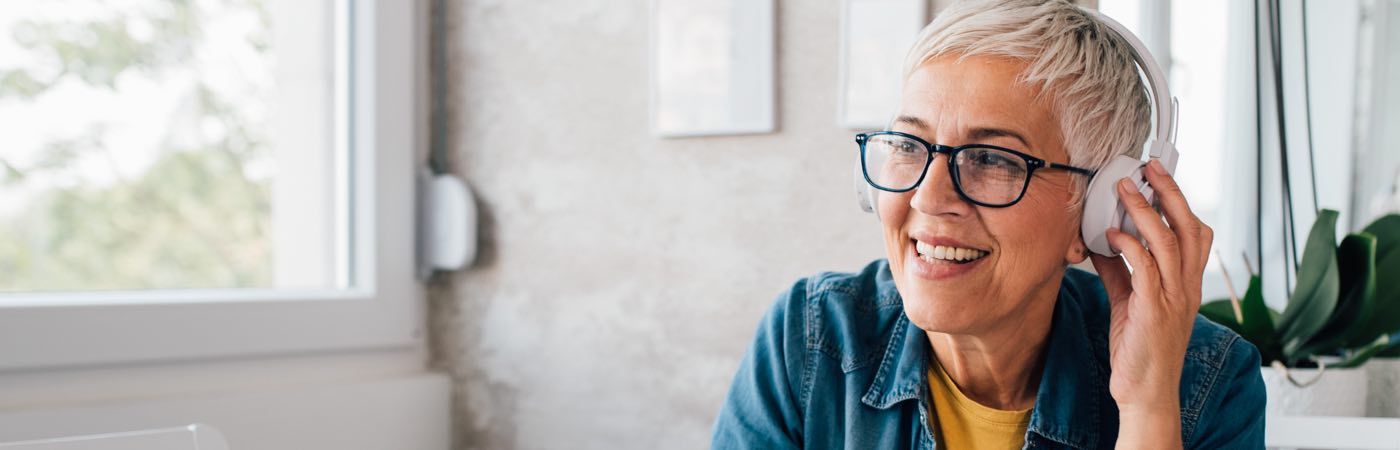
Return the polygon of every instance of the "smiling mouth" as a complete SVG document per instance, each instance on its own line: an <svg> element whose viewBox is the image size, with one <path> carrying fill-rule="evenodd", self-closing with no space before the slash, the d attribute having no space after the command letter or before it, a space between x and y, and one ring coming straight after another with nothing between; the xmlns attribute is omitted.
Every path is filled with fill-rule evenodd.
<svg viewBox="0 0 1400 450"><path fill-rule="evenodd" d="M966 264L977 260L987 256L990 252L984 250L927 244L921 241L915 240L917 255L925 261L931 263L939 263Z"/></svg>

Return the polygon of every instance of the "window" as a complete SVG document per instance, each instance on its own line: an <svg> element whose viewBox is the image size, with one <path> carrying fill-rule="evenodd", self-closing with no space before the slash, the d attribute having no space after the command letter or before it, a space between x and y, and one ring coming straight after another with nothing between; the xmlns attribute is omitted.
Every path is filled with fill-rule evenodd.
<svg viewBox="0 0 1400 450"><path fill-rule="evenodd" d="M231 288L348 288L347 145L339 118L346 115L345 38L334 29L332 2L182 2L151 0L114 3L79 1L10 3L0 7L0 101L0 115L9 125L9 144L0 154L5 177L0 193L8 200L0 216L0 292Z"/></svg>
<svg viewBox="0 0 1400 450"><path fill-rule="evenodd" d="M1237 292L1243 293L1246 254L1253 271L1264 274L1266 302L1280 310L1286 300L1284 285L1293 255L1285 252L1280 146L1268 22L1259 22L1260 64L1256 73L1255 29L1257 13L1254 2L1219 2L1204 0L1100 0L1100 9L1140 34L1149 47L1169 53L1169 74L1173 94L1180 98L1178 179L1197 213L1216 230L1215 248L1225 259L1208 264L1204 288L1206 301L1229 295L1219 264L1230 270ZM1369 89L1385 89L1381 71L1368 67L1398 60L1370 47L1384 47L1383 29L1372 22L1384 20L1386 2L1283 2L1280 7L1281 60L1292 204L1300 241L1315 218L1314 206L1341 211L1340 233L1360 228L1383 211L1368 204L1383 201L1366 192L1394 189L1398 157L1377 157L1377 153L1398 154L1382 150L1380 128L1370 131L1385 112L1379 104L1371 106ZM1304 5L1308 32L1304 41ZM1263 99L1256 107L1256 88ZM1366 141L1376 135L1377 143Z"/></svg>
<svg viewBox="0 0 1400 450"><path fill-rule="evenodd" d="M412 345L420 339L418 308L422 296L414 277L414 165L421 158L419 83L418 3L366 0L62 1L0 4L0 121L6 124L7 143L0 152L0 332L0 370L8 369Z"/></svg>
<svg viewBox="0 0 1400 450"><path fill-rule="evenodd" d="M1248 32L1249 16L1241 16L1234 3L1203 0L1152 1L1132 0L1105 0L1100 2L1101 11L1119 21L1140 36L1168 72L1171 91L1180 101L1177 147L1180 153L1176 176L1196 214L1216 231L1214 248L1229 259L1225 262L1237 272L1244 272L1239 256L1254 224L1245 216L1233 212L1247 210L1241 205L1253 205L1253 179L1225 176L1253 169L1253 88L1251 67L1229 63L1244 58L1252 63L1252 41ZM1228 293L1215 254L1207 269L1204 289L1206 299L1225 297ZM1234 31L1242 18L1245 22L1244 35ZM1247 79L1231 79L1232 75L1248 75ZM1236 107L1248 105L1248 111ZM1192 26L1192 33L1182 30Z"/></svg>
<svg viewBox="0 0 1400 450"><path fill-rule="evenodd" d="M1356 84L1357 130L1357 161L1367 161L1355 166L1355 196L1352 202L1353 208L1362 216L1352 224L1362 223L1385 212L1400 212L1400 127L1393 126L1400 118L1400 88L1395 87L1393 81L1400 77L1400 5L1393 1L1371 1L1360 4L1361 18L1355 38L1357 42L1356 67L1358 75Z"/></svg>

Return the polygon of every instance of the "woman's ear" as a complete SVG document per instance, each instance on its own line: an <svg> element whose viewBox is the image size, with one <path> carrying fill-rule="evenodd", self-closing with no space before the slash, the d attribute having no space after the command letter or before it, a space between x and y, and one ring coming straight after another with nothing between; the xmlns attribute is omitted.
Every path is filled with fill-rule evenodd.
<svg viewBox="0 0 1400 450"><path fill-rule="evenodd" d="M1067 250L1065 257L1066 263L1071 265L1081 263L1087 259L1088 255L1087 246L1077 228L1074 236Z"/></svg>

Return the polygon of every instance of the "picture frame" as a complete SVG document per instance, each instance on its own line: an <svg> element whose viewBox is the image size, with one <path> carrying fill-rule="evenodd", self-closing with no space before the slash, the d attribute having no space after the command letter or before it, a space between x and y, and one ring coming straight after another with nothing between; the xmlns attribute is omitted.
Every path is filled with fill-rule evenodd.
<svg viewBox="0 0 1400 450"><path fill-rule="evenodd" d="M775 131L775 0L715 0L709 1L651 0L650 57L650 103L652 131L660 137L711 136L767 133Z"/></svg>
<svg viewBox="0 0 1400 450"><path fill-rule="evenodd" d="M844 128L856 130L880 130L885 128L898 107L905 54L914 43L923 27L928 23L929 6L926 0L843 0L841 17L840 66L838 124Z"/></svg>

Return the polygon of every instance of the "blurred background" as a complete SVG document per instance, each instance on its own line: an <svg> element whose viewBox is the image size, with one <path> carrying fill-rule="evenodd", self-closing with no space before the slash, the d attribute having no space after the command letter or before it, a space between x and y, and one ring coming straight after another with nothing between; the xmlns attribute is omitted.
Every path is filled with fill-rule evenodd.
<svg viewBox="0 0 1400 450"><path fill-rule="evenodd" d="M223 432L232 448L700 448L708 445L711 423L762 313L794 280L823 271L853 271L884 254L877 222L858 210L852 190L853 133L882 126L897 99L900 59L916 32L952 0L737 1L603 0L56 0L0 4L0 286L0 442L208 423ZM1218 232L1205 298L1223 298L1261 271L1264 298L1275 310L1285 307L1289 261L1300 251L1289 236L1313 223L1319 207L1340 210L1339 232L1353 231L1400 206L1400 90L1389 86L1400 66L1400 1L1277 2L1283 96L1275 100L1267 29L1256 29L1268 0L1086 0L1136 31L1167 68L1181 106L1178 177L1197 212ZM441 244L421 179L450 175L463 179L475 214L449 228L477 245L464 265L435 271L421 256Z"/></svg>

